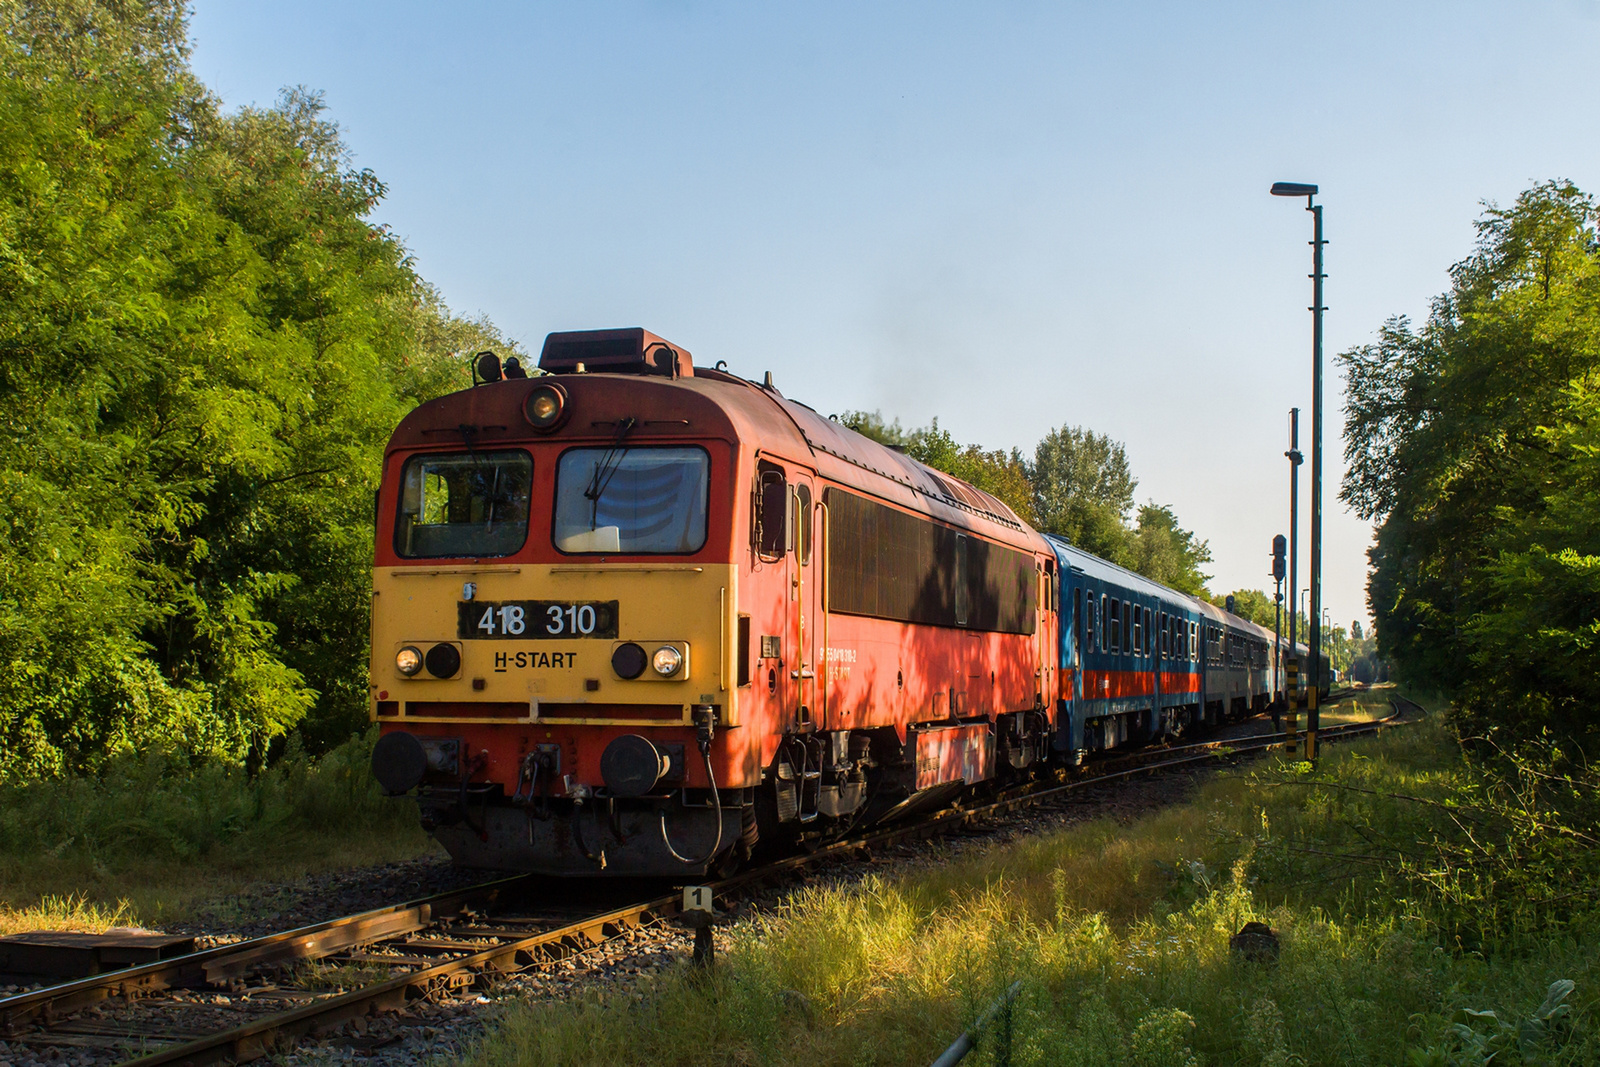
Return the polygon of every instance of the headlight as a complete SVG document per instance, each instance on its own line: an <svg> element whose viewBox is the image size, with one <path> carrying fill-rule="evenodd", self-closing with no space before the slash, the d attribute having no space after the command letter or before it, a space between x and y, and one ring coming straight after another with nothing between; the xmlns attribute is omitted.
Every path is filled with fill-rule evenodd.
<svg viewBox="0 0 1600 1067"><path fill-rule="evenodd" d="M397 670L408 677L416 675L423 665L423 656L419 649L411 646L405 646L397 653L395 662Z"/></svg>
<svg viewBox="0 0 1600 1067"><path fill-rule="evenodd" d="M676 673L682 665L683 657L677 649L671 646L662 646L655 651L652 658L652 668L659 674L663 676L670 676Z"/></svg>
<svg viewBox="0 0 1600 1067"><path fill-rule="evenodd" d="M566 411L566 399L565 392L560 386L553 383L547 383L535 387L529 394L524 404L525 417L536 431L549 432L559 427L564 422Z"/></svg>

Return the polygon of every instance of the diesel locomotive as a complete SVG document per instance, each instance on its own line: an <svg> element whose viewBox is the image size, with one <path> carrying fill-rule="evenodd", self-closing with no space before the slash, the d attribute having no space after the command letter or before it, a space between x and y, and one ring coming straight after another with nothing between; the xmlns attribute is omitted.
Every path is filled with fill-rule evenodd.
<svg viewBox="0 0 1600 1067"><path fill-rule="evenodd" d="M514 361L480 356L473 387L423 404L402 420L387 448L378 500L372 611L372 716L381 725L372 771L389 795L414 795L424 824L460 865L570 875L691 876L729 868L762 844L788 845L945 803L961 791L1121 745L1139 744L1266 706L1277 688L1271 632L1034 531L999 499L856 433L764 383L694 365L689 351L641 329L551 333L532 376Z"/></svg>

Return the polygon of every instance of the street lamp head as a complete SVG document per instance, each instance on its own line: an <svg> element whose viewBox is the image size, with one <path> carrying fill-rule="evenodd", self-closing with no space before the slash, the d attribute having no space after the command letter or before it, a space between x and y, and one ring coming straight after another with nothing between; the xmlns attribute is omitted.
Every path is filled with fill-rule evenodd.
<svg viewBox="0 0 1600 1067"><path fill-rule="evenodd" d="M1275 182L1270 189L1271 195L1289 197L1312 196L1316 195L1318 191L1318 186L1313 184L1285 182Z"/></svg>

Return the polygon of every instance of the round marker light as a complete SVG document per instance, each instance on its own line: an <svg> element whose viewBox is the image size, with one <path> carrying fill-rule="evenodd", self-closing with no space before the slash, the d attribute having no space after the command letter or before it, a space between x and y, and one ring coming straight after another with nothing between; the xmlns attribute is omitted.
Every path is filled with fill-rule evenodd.
<svg viewBox="0 0 1600 1067"><path fill-rule="evenodd" d="M461 656L459 651L453 644L441 643L433 646L423 659L429 673L438 678L451 678L461 669Z"/></svg>
<svg viewBox="0 0 1600 1067"><path fill-rule="evenodd" d="M680 652L671 646L663 646L655 651L652 658L652 668L659 674L663 676L670 676L676 673L682 665L683 658Z"/></svg>
<svg viewBox="0 0 1600 1067"><path fill-rule="evenodd" d="M558 428L566 419L566 397L564 389L554 383L547 383L534 387L523 404L525 416L533 429L539 432L549 432Z"/></svg>
<svg viewBox="0 0 1600 1067"><path fill-rule="evenodd" d="M416 675L423 666L423 655L420 650L412 646L407 646L398 651L395 661L396 667L399 672L408 677Z"/></svg>
<svg viewBox="0 0 1600 1067"><path fill-rule="evenodd" d="M646 669L647 661L645 650L636 643L629 642L618 646L613 653L611 662L614 671L621 678L630 680L638 678Z"/></svg>

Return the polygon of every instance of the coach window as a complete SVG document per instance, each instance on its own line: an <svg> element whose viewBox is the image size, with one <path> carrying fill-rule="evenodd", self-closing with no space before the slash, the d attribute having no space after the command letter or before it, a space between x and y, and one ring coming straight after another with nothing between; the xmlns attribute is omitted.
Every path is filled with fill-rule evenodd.
<svg viewBox="0 0 1600 1067"><path fill-rule="evenodd" d="M1121 654L1123 646L1123 630L1124 622L1122 610L1122 602L1117 598L1112 598L1110 602L1110 643L1112 652Z"/></svg>
<svg viewBox="0 0 1600 1067"><path fill-rule="evenodd" d="M1092 593L1087 590L1079 588L1076 601L1080 606L1080 612L1084 627L1080 642L1080 651L1091 652L1095 651L1095 602Z"/></svg>
<svg viewBox="0 0 1600 1067"><path fill-rule="evenodd" d="M1082 654L1086 646L1085 635L1083 628L1084 622L1082 609L1083 597L1082 589L1078 589L1072 593L1074 646L1080 666L1081 664Z"/></svg>
<svg viewBox="0 0 1600 1067"><path fill-rule="evenodd" d="M787 546L786 522L788 503L787 486L782 469L763 463L760 468L755 515L755 539L759 556L764 560L773 561L783 559Z"/></svg>
<svg viewBox="0 0 1600 1067"><path fill-rule="evenodd" d="M1098 617L1098 625L1100 636L1099 651L1103 653L1108 650L1108 599L1106 594L1101 594L1099 600Z"/></svg>
<svg viewBox="0 0 1600 1067"><path fill-rule="evenodd" d="M1137 656L1143 656L1143 642L1142 609L1137 605L1131 605L1132 624L1131 628L1132 644L1132 651Z"/></svg>

